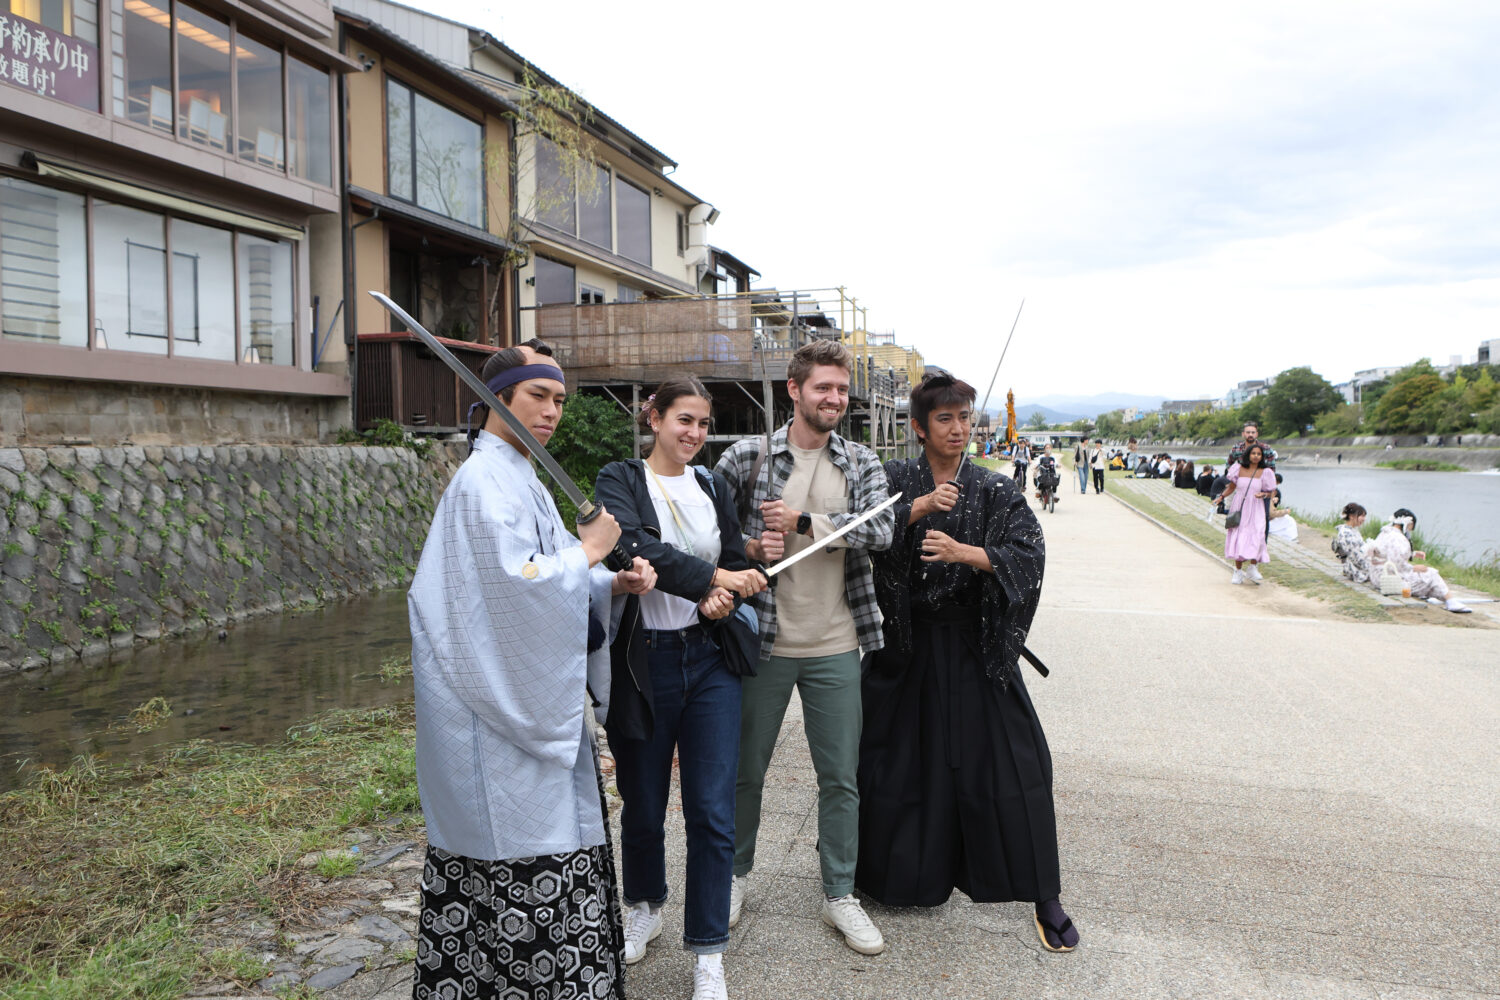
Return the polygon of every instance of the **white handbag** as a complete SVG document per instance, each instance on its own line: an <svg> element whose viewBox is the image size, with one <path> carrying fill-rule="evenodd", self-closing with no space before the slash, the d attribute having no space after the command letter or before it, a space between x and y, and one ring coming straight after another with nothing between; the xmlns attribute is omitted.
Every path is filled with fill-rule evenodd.
<svg viewBox="0 0 1500 1000"><path fill-rule="evenodd" d="M1382 596L1402 596L1405 585L1404 581L1392 562L1387 561L1384 565L1379 582L1379 590Z"/></svg>

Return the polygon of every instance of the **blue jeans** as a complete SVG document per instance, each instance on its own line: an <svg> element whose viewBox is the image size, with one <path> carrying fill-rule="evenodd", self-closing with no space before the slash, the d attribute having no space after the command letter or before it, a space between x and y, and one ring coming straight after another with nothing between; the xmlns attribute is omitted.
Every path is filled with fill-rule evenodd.
<svg viewBox="0 0 1500 1000"><path fill-rule="evenodd" d="M699 628L678 631L645 630L654 709L652 739L612 741L618 788L623 799L621 850L624 902L628 906L645 900L658 905L667 899L664 847L664 821L669 797L674 747L677 752L687 847L684 947L700 955L726 950L735 834L735 789L738 764L741 703L741 680L728 672L718 647Z"/></svg>
<svg viewBox="0 0 1500 1000"><path fill-rule="evenodd" d="M1090 468L1088 463L1077 465L1076 468L1080 484L1080 493L1086 493L1087 491Z"/></svg>

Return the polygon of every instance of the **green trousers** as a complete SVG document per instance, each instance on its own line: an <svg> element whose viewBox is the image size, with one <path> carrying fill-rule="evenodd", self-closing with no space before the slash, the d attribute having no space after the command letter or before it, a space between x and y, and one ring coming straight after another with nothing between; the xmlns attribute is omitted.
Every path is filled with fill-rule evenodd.
<svg viewBox="0 0 1500 1000"><path fill-rule="evenodd" d="M736 839L733 874L744 877L752 870L766 774L794 685L801 696L807 741L818 780L818 843L824 893L833 898L853 892L857 858L859 809L857 776L862 717L859 651L830 656L801 658L773 656L758 663L757 676L742 678L740 755L736 788Z"/></svg>

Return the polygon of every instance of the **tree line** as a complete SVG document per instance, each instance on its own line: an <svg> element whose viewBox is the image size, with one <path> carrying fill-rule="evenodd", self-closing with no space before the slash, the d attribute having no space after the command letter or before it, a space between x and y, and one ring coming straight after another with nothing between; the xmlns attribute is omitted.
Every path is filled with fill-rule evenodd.
<svg viewBox="0 0 1500 1000"><path fill-rule="evenodd" d="M1469 433L1500 434L1500 365L1464 365L1445 376L1425 357L1388 377L1363 387L1360 404L1349 404L1325 378L1305 366L1281 371L1267 391L1237 407L1214 410L1206 403L1191 412L1171 415L1146 414L1127 422L1123 409L1102 414L1094 421L1078 420L1069 427L1113 439L1170 440L1224 439L1237 436L1245 421L1258 421L1263 436L1281 438L1314 434L1327 437Z"/></svg>

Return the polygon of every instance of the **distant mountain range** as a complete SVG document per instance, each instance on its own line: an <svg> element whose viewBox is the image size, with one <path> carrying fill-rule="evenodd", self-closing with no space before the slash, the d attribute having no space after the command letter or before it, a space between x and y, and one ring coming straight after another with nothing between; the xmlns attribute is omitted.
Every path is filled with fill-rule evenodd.
<svg viewBox="0 0 1500 1000"><path fill-rule="evenodd" d="M1166 397L1115 393L1105 393L1087 397L1053 395L1016 405L1017 421L1024 426L1035 412L1041 412L1049 425L1070 423L1083 418L1094 419L1103 413L1133 407L1144 412L1158 409ZM996 407L992 405L989 409L996 427L1004 424L1004 406Z"/></svg>

